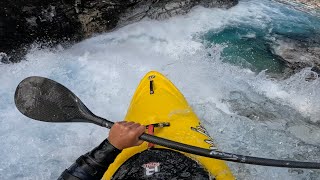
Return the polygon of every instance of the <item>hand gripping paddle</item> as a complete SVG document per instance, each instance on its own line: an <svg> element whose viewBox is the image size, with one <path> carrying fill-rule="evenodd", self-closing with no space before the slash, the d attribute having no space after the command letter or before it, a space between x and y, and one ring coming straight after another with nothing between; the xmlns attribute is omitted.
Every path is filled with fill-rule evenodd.
<svg viewBox="0 0 320 180"><path fill-rule="evenodd" d="M21 113L30 118L41 121L50 122L82 122L93 123L110 129L114 123L110 121L97 116L92 113L77 96L64 86L52 80L41 77L33 76L25 79L18 84L15 94L15 102L16 106ZM149 142L173 149L184 152L207 157L229 161L242 163L268 166L297 168L320 169L320 163L310 162L303 162L280 160L270 159L248 156L239 155L220 151L201 148L169 140L143 133L139 139Z"/></svg>

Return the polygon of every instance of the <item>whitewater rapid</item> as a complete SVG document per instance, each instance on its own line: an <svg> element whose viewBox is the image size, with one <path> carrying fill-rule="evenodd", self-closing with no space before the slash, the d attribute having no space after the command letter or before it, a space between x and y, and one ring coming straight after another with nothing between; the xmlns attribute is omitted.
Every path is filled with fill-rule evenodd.
<svg viewBox="0 0 320 180"><path fill-rule="evenodd" d="M308 82L304 79L310 71L309 67L286 80L276 80L268 77L264 71L256 72L249 68L224 61L222 51L231 44L225 43L216 43L202 37L208 32L219 32L229 27L249 26L272 31L280 21L291 31L296 30L295 23L303 21L306 28L320 27L307 19L307 14L293 10L272 1L240 1L239 5L227 10L196 7L186 15L174 17L164 21L146 20L129 25L110 33L101 34L76 44L66 49L59 46L55 48L40 48L35 44L22 62L15 64L0 64L0 160L0 179L55 179L81 155L98 145L108 134L108 130L89 124L53 124L35 121L21 115L15 107L13 99L15 88L22 79L34 75L47 77L62 83L76 94L95 114L113 121L119 121L123 119L133 94L140 80L148 71L156 70L166 75L182 92L222 151L269 158L320 162L319 148L320 138L319 118L320 98L318 94L320 87L320 79ZM309 170L267 167L230 163L229 165L238 179L318 179L320 170ZM257 32L248 32L247 37L255 39Z"/></svg>

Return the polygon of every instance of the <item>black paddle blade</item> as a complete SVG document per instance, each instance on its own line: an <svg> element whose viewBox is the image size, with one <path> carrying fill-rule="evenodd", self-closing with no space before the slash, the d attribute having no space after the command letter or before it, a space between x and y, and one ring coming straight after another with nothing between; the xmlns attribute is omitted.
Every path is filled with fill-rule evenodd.
<svg viewBox="0 0 320 180"><path fill-rule="evenodd" d="M17 87L15 94L15 102L16 106L21 113L30 118L41 121L52 122L85 122L96 123L91 120L95 115L83 104L79 98L68 89L62 85L52 80L47 78L34 76L35 77L29 77L21 81Z"/></svg>

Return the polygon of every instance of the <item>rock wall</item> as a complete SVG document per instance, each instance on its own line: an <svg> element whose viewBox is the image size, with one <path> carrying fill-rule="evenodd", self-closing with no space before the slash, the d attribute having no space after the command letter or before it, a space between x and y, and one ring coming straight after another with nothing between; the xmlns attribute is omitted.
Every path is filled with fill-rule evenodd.
<svg viewBox="0 0 320 180"><path fill-rule="evenodd" d="M319 10L320 8L320 1L318 0L275 0L282 3L290 4L295 3L299 3L303 5L304 5L305 10L306 9L313 10Z"/></svg>
<svg viewBox="0 0 320 180"><path fill-rule="evenodd" d="M49 42L54 45L58 42L72 42L79 41L96 33L106 32L118 27L140 20L145 17L156 19L164 19L179 14L186 14L193 6L200 5L207 7L212 7L229 8L237 4L239 0L145 0L49 0L45 1L37 0L2 0L0 4L0 48L1 58L3 62L9 62L5 54L8 54L10 61L18 61L23 55L29 45L34 42Z"/></svg>

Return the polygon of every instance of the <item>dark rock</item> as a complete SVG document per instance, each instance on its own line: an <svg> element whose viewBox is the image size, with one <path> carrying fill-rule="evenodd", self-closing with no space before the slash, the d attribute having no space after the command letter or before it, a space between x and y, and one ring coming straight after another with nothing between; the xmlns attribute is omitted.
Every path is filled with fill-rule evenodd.
<svg viewBox="0 0 320 180"><path fill-rule="evenodd" d="M22 1L2 0L0 3L0 52L5 52L11 56L10 60L15 61L25 53L29 45L35 41L39 43L45 42L54 44L66 41L71 42L78 41L91 36L94 34L109 31L133 22L138 21L144 17L148 17L154 19L164 19L179 14L186 14L193 6L200 5L207 7L215 7L228 8L237 4L238 0L170 0L126 0L62 0L58 1L54 0L43 1L37 0L28 0Z"/></svg>
<svg viewBox="0 0 320 180"><path fill-rule="evenodd" d="M13 1L5 0L1 2L0 9L0 38L1 42L0 47L0 52L7 52L11 56L10 60L15 61L26 52L25 46L35 41L41 42L47 39L51 41L60 40L70 37L77 38L77 27L80 27L73 20L65 15L67 10L73 6L67 5L62 6L67 9L58 8L61 3L60 1L39 1L35 0L31 1Z"/></svg>
<svg viewBox="0 0 320 180"><path fill-rule="evenodd" d="M320 68L318 67L313 67L312 69L311 67L311 71L315 72L320 75Z"/></svg>
<svg viewBox="0 0 320 180"><path fill-rule="evenodd" d="M159 1L151 6L149 11L147 13L148 17L152 18L153 19L165 19L172 16L180 14L186 14L191 8L192 7L196 5L194 1L188 0L181 0L183 1L177 0L172 0L174 1L167 0L163 0L165 1Z"/></svg>
<svg viewBox="0 0 320 180"><path fill-rule="evenodd" d="M158 0L150 6L150 8L147 13L147 17L154 19L163 19L177 15L184 14L188 13L192 7L199 5L210 8L215 8L213 7L222 8L229 8L237 4L238 2L239 1L229 0L178 0L164 0L160 1Z"/></svg>
<svg viewBox="0 0 320 180"><path fill-rule="evenodd" d="M8 59L10 59L7 55L7 54L0 52L0 63L9 64L10 62L10 60Z"/></svg>

